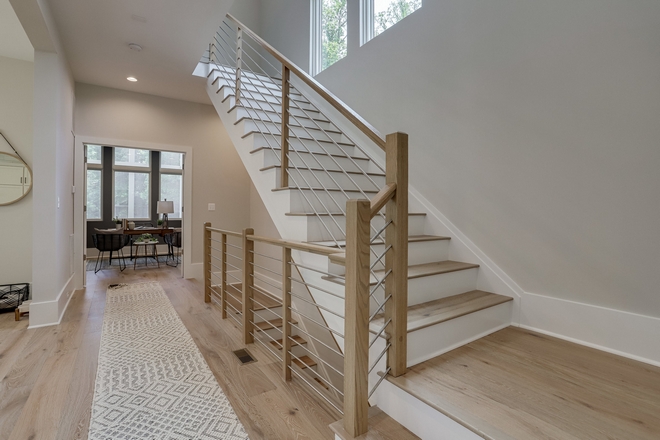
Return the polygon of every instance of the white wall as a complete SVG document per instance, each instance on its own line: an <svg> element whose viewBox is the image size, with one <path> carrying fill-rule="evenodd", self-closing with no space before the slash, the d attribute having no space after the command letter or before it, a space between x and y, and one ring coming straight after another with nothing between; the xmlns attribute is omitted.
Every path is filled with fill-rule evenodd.
<svg viewBox="0 0 660 440"><path fill-rule="evenodd" d="M656 48L660 37L660 3L652 1L627 2L586 0L557 2L502 0L483 3L472 0L425 1L421 9L316 77L382 132L403 131L410 133L411 183L527 292L646 315L660 317L660 272L657 268L660 257L659 199L660 133L660 56ZM305 59L298 37L305 38L303 14L298 14L296 23L288 23L285 16L264 14L261 25L264 31L278 27L288 34L275 45L289 57Z"/></svg>
<svg viewBox="0 0 660 440"><path fill-rule="evenodd" d="M33 63L0 56L0 129L32 169L32 134L33 112ZM0 248L0 284L32 282L32 191L26 197L14 204L0 207L0 230L12 232L3 235ZM8 145L0 138L0 152L14 153Z"/></svg>
<svg viewBox="0 0 660 440"><path fill-rule="evenodd" d="M193 148L193 171L192 204L186 202L186 209L192 209L192 264L199 266L197 272L201 277L203 223L208 221L217 227L239 230L249 224L250 206L250 180L213 106L84 84L76 84L76 137L91 137L121 140L123 145L130 146L136 143L145 143L188 146ZM215 203L216 211L208 211L208 203Z"/></svg>
<svg viewBox="0 0 660 440"><path fill-rule="evenodd" d="M74 147L73 128L74 82L47 4L42 1L37 1L41 16L40 21L44 24L55 51L35 50L34 63L33 130L33 170L34 174L32 242L33 264L32 268L33 288L33 303L30 310L30 326L50 325L59 322L75 286L74 280L73 219L73 151Z"/></svg>

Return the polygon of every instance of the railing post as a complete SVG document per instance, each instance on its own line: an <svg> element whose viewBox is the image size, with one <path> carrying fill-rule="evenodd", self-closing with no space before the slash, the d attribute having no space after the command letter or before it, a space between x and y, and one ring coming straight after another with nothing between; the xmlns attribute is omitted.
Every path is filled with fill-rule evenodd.
<svg viewBox="0 0 660 440"><path fill-rule="evenodd" d="M255 233L252 228L243 229L243 261L242 304L244 344L254 343L253 334L253 324L254 320L253 303L254 268L253 264L254 260L254 242L246 237Z"/></svg>
<svg viewBox="0 0 660 440"><path fill-rule="evenodd" d="M282 72L282 81L281 126L281 171L280 188L287 188L289 185L289 177L288 173L289 163L289 120L289 111L290 105L289 101L290 83L290 69L285 65L283 65Z"/></svg>
<svg viewBox="0 0 660 440"><path fill-rule="evenodd" d="M392 294L392 299L385 305L385 321L392 319L386 331L391 335L389 352L387 357L391 375L396 377L405 374L407 366L407 322L408 282L408 134L397 132L386 136L386 183L396 183L396 191L393 197L386 205L386 222L393 222L386 230L386 248L392 246L385 259L385 272L392 271L385 281L385 298Z"/></svg>
<svg viewBox="0 0 660 440"><path fill-rule="evenodd" d="M222 319L227 319L227 234L222 233L221 238L221 250L222 254L221 275L221 305Z"/></svg>
<svg viewBox="0 0 660 440"><path fill-rule="evenodd" d="M204 254L204 276L205 280L204 301L207 303L211 302L211 232L208 228L212 227L210 222L204 222L204 240L203 244Z"/></svg>
<svg viewBox="0 0 660 440"><path fill-rule="evenodd" d="M291 291L291 249L283 246L282 253L282 311L283 321L282 334L283 356L283 370L284 378L287 382L291 380L291 342L290 338L291 334L291 297L289 292Z"/></svg>
<svg viewBox="0 0 660 440"><path fill-rule="evenodd" d="M368 406L369 310L370 258L369 254L370 210L370 202L366 200L353 200L347 200L346 232L345 322L344 369L345 378L344 389L344 427L351 436L356 437L367 432Z"/></svg>
<svg viewBox="0 0 660 440"><path fill-rule="evenodd" d="M238 105L240 104L241 93L240 89L241 81L242 59L242 46L243 32L240 26L237 29L237 33L236 62L236 66L235 97L235 104Z"/></svg>

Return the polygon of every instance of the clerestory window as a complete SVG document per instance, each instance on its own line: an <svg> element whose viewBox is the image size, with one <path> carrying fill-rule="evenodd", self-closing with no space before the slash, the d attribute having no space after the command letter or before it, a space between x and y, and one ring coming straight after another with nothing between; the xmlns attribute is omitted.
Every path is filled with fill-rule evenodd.
<svg viewBox="0 0 660 440"><path fill-rule="evenodd" d="M348 19L354 20L348 16L347 0L311 0L311 53L310 72L314 76L346 56L348 52ZM359 0L360 8L360 45L364 44L380 34L414 12L422 7L422 0ZM355 17L356 22L359 17ZM359 35L355 35L356 40Z"/></svg>
<svg viewBox="0 0 660 440"><path fill-rule="evenodd" d="M373 38L377 36L409 15L422 7L422 0L361 0L361 16L362 20L361 27L362 31L361 44L364 44Z"/></svg>
<svg viewBox="0 0 660 440"><path fill-rule="evenodd" d="M312 0L312 24L311 28L312 32L311 38L312 46L311 51L312 55L311 72L315 75L346 56L348 44L347 37L347 0Z"/></svg>

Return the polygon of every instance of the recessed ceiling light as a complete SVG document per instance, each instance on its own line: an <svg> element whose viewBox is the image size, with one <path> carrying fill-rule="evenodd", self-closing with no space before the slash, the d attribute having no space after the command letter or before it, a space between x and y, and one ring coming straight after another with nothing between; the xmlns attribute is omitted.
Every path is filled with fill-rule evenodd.
<svg viewBox="0 0 660 440"><path fill-rule="evenodd" d="M135 43L129 43L128 46L130 49L138 52L142 51L142 47L139 45Z"/></svg>
<svg viewBox="0 0 660 440"><path fill-rule="evenodd" d="M127 77L127 80L131 82L137 82L137 79L134 77Z"/></svg>

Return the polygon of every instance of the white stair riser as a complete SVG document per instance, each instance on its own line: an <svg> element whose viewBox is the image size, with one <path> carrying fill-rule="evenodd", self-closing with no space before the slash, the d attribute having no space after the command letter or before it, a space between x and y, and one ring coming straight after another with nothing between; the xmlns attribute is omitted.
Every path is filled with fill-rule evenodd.
<svg viewBox="0 0 660 440"><path fill-rule="evenodd" d="M281 113L281 104L280 99L272 95L262 95L255 93L246 93L241 94L240 104L269 111ZM222 99L229 103L228 109L233 107L235 104L235 90L231 87L225 86L220 89L218 94L220 95ZM309 103L296 100L292 100L291 108L303 110L303 113L310 111L310 116L318 113L313 105Z"/></svg>
<svg viewBox="0 0 660 440"><path fill-rule="evenodd" d="M433 261L442 261L448 259L449 240L435 240L431 241L409 242L408 249L408 264L410 265L427 263ZM375 244L371 246L372 251L370 253L371 263L373 264L380 255L384 252L385 244ZM330 262L328 268L328 272L339 275L345 275L345 266L335 264ZM379 264L375 269L383 269L382 265ZM384 257L381 261L384 263Z"/></svg>
<svg viewBox="0 0 660 440"><path fill-rule="evenodd" d="M408 279L408 305L411 306L475 290L477 286L478 268L464 270L415 278ZM378 301L382 303L383 297L383 289L380 287L374 295ZM373 300L371 306L372 312L376 310L376 305Z"/></svg>
<svg viewBox="0 0 660 440"><path fill-rule="evenodd" d="M290 133L290 137L293 139L305 139L309 138L330 143L334 141L339 142L346 142L345 138L341 133L325 132L319 129L295 126L289 127ZM281 124L265 121L257 121L245 118L239 121L238 124L242 124L244 134L255 132L281 136Z"/></svg>
<svg viewBox="0 0 660 440"><path fill-rule="evenodd" d="M340 157L332 157L324 155L316 155L311 153L301 152L297 152L289 155L290 168L309 168L322 167L329 170L339 170L343 168L349 171L360 171L361 169L367 172L372 172L368 167L375 166L365 159L351 159ZM280 150L263 149L252 154L259 154L263 155L263 159L261 163L261 167L267 167L275 165L280 165Z"/></svg>
<svg viewBox="0 0 660 440"><path fill-rule="evenodd" d="M284 191L289 193L291 210L293 212L304 212L308 213L315 212L320 212L343 213L346 211L346 204L349 199L371 199L375 194L368 193L364 195L359 192L351 191L324 191L308 190L293 189ZM295 182L299 185L307 186L308 183L314 186L314 182L301 182L296 179Z"/></svg>
<svg viewBox="0 0 660 440"><path fill-rule="evenodd" d="M361 164L365 158L353 145L340 144L332 142L320 142L310 139L301 138L299 139L290 139L289 143L292 156L296 156L296 152L310 152L331 154L341 156L351 156L362 160L357 163ZM279 148L281 144L281 136L277 134L273 134L259 131L256 126L254 130L248 130L248 132L255 131L252 135L254 139L254 149L261 147ZM312 163L308 163L310 167L315 168L324 169L317 161L312 158ZM331 161L335 166L336 162ZM242 133L245 134L245 128Z"/></svg>
<svg viewBox="0 0 660 440"><path fill-rule="evenodd" d="M345 239L345 234L346 228L345 217L341 216L332 216L332 219L323 217L313 216L307 216L307 237L304 241L329 241L333 239L333 235L337 239ZM409 235L422 235L424 231L425 216L419 215L409 215ZM383 227L385 221L380 217L376 217L371 221L377 230Z"/></svg>
<svg viewBox="0 0 660 440"><path fill-rule="evenodd" d="M382 188L385 183L385 177L374 175L368 177L362 174L347 174L340 172L328 172L294 168L289 170L290 180L297 182L309 182L314 186L322 186L329 189L336 189L341 188L345 190L350 190L360 188L370 190L374 190ZM273 188L279 187L280 183L280 168L272 168L261 172L271 177L273 184ZM368 179L370 178L375 184Z"/></svg>
<svg viewBox="0 0 660 440"><path fill-rule="evenodd" d="M275 124L281 124L281 113L267 112L260 109L255 109L238 107L234 109L236 120L247 118L274 123ZM334 126L329 122L315 119L313 120L306 116L300 116L296 115L290 118L290 125L295 126L304 126L313 129L334 129Z"/></svg>
<svg viewBox="0 0 660 440"><path fill-rule="evenodd" d="M244 71L242 77L243 82L249 84L255 84L275 90L280 90L281 86L279 80L277 83L272 79L263 75L256 75L250 72ZM235 72L232 67L232 70L214 71L212 75L211 80L217 84L216 79L228 81L233 85L236 77Z"/></svg>
<svg viewBox="0 0 660 440"><path fill-rule="evenodd" d="M384 412L423 440L483 440L483 438L421 401L384 379L370 400L371 405L376 405Z"/></svg>
<svg viewBox="0 0 660 440"><path fill-rule="evenodd" d="M408 333L408 368L416 365L492 333L510 325L512 318L512 301L485 309L413 332Z"/></svg>
<svg viewBox="0 0 660 440"><path fill-rule="evenodd" d="M243 99L237 108L243 107L255 110L270 112L274 112L281 115L281 106L259 101L247 99ZM296 108L294 107L290 108L290 112L292 115L304 117L324 119L324 116L318 111L305 105L305 109ZM228 105L226 111L229 112L234 108L234 98L232 93L228 99L224 102Z"/></svg>

